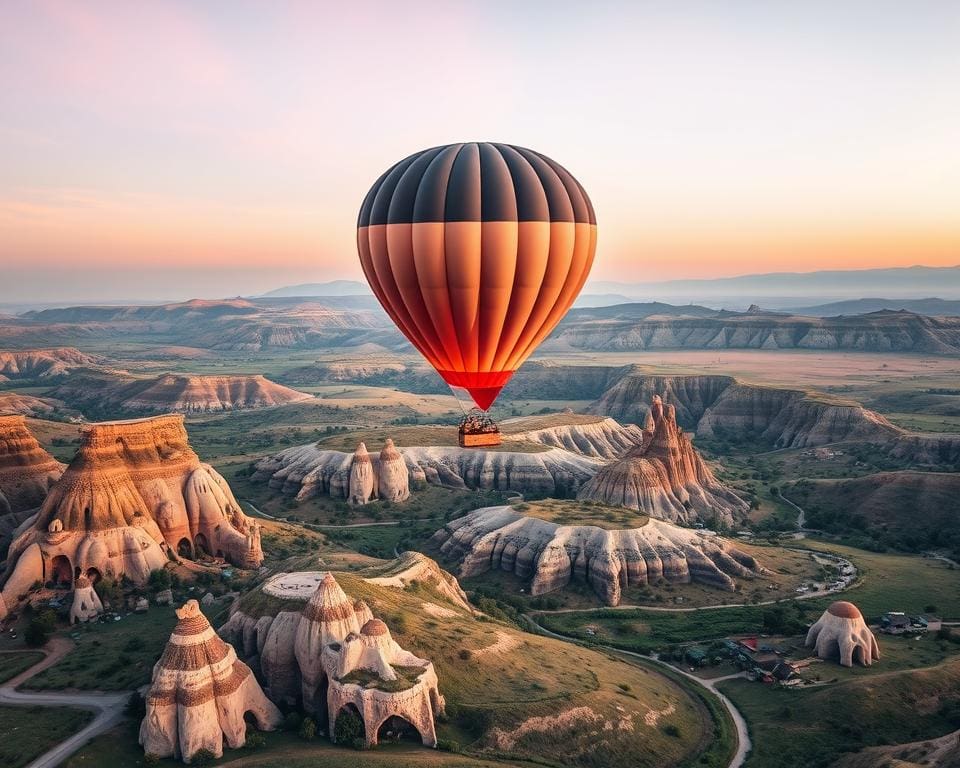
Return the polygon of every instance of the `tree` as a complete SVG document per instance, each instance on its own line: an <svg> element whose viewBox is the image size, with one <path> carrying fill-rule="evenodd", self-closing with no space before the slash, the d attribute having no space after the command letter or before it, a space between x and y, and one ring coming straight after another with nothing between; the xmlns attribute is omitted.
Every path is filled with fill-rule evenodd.
<svg viewBox="0 0 960 768"><path fill-rule="evenodd" d="M165 569L162 568L151 571L148 578L148 584L150 589L155 592L162 591L171 588L172 582L170 573Z"/></svg>
<svg viewBox="0 0 960 768"><path fill-rule="evenodd" d="M312 718L305 717L302 722L299 731L299 737L307 741L312 741L316 735L316 724Z"/></svg>
<svg viewBox="0 0 960 768"><path fill-rule="evenodd" d="M346 745L353 745L359 740L362 742L364 735L364 724L360 716L351 710L348 709L341 712L337 718L334 730L334 741L339 744Z"/></svg>

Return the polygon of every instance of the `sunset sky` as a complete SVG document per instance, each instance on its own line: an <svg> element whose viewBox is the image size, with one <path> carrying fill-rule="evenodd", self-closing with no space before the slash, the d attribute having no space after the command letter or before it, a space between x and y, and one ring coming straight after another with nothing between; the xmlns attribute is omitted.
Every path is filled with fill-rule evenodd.
<svg viewBox="0 0 960 768"><path fill-rule="evenodd" d="M259 293L285 284L362 277L354 244L357 208L370 185L392 163L418 149L463 140L494 140L529 146L555 158L577 176L593 199L600 225L595 279L641 281L765 272L960 262L960 3L954 2L439 2L379 3L6 0L0 11L0 300L177 299Z"/></svg>

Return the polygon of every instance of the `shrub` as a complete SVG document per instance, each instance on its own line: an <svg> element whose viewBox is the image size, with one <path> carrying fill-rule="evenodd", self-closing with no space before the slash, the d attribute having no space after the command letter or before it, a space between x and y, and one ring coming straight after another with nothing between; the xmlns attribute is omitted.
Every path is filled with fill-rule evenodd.
<svg viewBox="0 0 960 768"><path fill-rule="evenodd" d="M144 765L157 765L160 761L160 757L153 753L148 752L144 754Z"/></svg>
<svg viewBox="0 0 960 768"><path fill-rule="evenodd" d="M676 725L672 724L667 724L663 729L664 733L672 737L678 738L680 735L680 730Z"/></svg>
<svg viewBox="0 0 960 768"><path fill-rule="evenodd" d="M156 569L150 572L148 579L148 583L149 587L152 591L157 592L170 588L172 583L171 574L165 569Z"/></svg>
<svg viewBox="0 0 960 768"><path fill-rule="evenodd" d="M305 717L302 722L298 734L301 738L307 741L312 741L316 735L316 724L312 718Z"/></svg>
<svg viewBox="0 0 960 768"><path fill-rule="evenodd" d="M252 731L247 734L244 745L244 749L255 750L263 748L266 744L266 740L263 734L258 731Z"/></svg>
<svg viewBox="0 0 960 768"><path fill-rule="evenodd" d="M461 750L461 746L457 741L446 739L439 739L437 742L437 750L446 751L454 753L459 753Z"/></svg>
<svg viewBox="0 0 960 768"><path fill-rule="evenodd" d="M618 688L625 692L629 692L631 690L631 686L628 684L624 683L620 683L619 685L618 683Z"/></svg>
<svg viewBox="0 0 960 768"><path fill-rule="evenodd" d="M209 750L205 748L202 748L193 753L190 759L191 765L202 766L209 765L216 759L214 754Z"/></svg>
<svg viewBox="0 0 960 768"><path fill-rule="evenodd" d="M340 713L337 718L334 729L334 741L339 744L348 744L353 745L357 739L363 742L364 730L364 724L360 716L351 710L347 710Z"/></svg>
<svg viewBox="0 0 960 768"><path fill-rule="evenodd" d="M471 650L467 649L461 649L458 654L459 658L463 660L469 660L473 655Z"/></svg>

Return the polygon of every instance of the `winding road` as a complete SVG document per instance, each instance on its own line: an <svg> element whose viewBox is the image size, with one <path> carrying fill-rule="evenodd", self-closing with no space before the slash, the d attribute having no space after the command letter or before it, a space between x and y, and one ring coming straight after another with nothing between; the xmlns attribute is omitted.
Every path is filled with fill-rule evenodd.
<svg viewBox="0 0 960 768"><path fill-rule="evenodd" d="M742 768L752 748L749 732L745 719L730 699L716 688L716 683L724 680L745 677L745 672L712 679L703 679L658 658L599 644L590 643L585 647L601 649L611 653L640 660L644 662L665 667L707 690L718 699L733 721L737 735L737 748L726 768ZM529 614L523 614L537 633L566 642L578 642L572 638L546 629Z"/></svg>
<svg viewBox="0 0 960 768"><path fill-rule="evenodd" d="M27 768L55 768L94 737L110 729L121 722L131 691L105 693L101 692L17 692L17 687L35 675L57 663L75 647L68 639L54 636L42 650L46 655L41 661L5 683L0 689L0 704L19 706L58 706L92 710L96 712L94 719L83 728L29 763Z"/></svg>

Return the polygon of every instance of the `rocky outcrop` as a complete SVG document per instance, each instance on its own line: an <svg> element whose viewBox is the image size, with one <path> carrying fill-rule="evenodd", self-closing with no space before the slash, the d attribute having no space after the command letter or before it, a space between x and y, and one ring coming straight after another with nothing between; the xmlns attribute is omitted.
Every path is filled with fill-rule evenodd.
<svg viewBox="0 0 960 768"><path fill-rule="evenodd" d="M540 350L637 351L655 349L744 349L775 350L790 349L883 352L906 352L949 355L960 353L960 317L928 317L904 311L881 311L860 315L829 317L809 317L751 311L740 313L719 311L712 317L651 315L635 319L596 319L575 314L564 320Z"/></svg>
<svg viewBox="0 0 960 768"><path fill-rule="evenodd" d="M735 578L749 579L762 575L764 570L754 558L737 549L724 539L698 531L678 527L663 521L649 519L640 527L623 530L611 530L589 525L563 525L523 514L510 507L491 507L478 510L450 522L435 534L431 541L445 557L460 562L460 578L475 576L490 570L504 570L530 582L530 594L539 595L561 589L574 580L586 581L607 605L618 605L624 588L657 583L662 579L669 583L701 582L726 590L735 590Z"/></svg>
<svg viewBox="0 0 960 768"><path fill-rule="evenodd" d="M879 647L875 637L867 625L860 611L854 604L844 601L837 601L830 605L808 632L805 643L807 647L814 647L816 655L821 658L839 658L840 665L852 667L854 661L863 666L870 666L873 661L880 660Z"/></svg>
<svg viewBox="0 0 960 768"><path fill-rule="evenodd" d="M419 552L407 551L402 553L394 560L389 562L380 574L366 577L366 581L378 585L402 589L419 584L429 584L433 590L455 605L467 611L473 611L467 597L455 577L440 568L435 561Z"/></svg>
<svg viewBox="0 0 960 768"><path fill-rule="evenodd" d="M371 458L364 443L360 442L351 460L348 488L348 503L355 505L364 505L378 496L377 481L377 472L374 468Z"/></svg>
<svg viewBox="0 0 960 768"><path fill-rule="evenodd" d="M619 457L642 440L642 431L633 424L621 425L613 418L567 413L506 419L499 424L504 443L517 442L532 442L600 459L611 459Z"/></svg>
<svg viewBox="0 0 960 768"><path fill-rule="evenodd" d="M36 581L72 585L75 575L125 577L136 583L143 584L151 571L162 567L170 559L207 554L222 557L242 568L258 568L263 558L258 524L244 515L225 480L210 466L202 463L190 447L182 416L171 416L87 425L84 429L79 450L65 472L52 487L35 518L10 546L0 605L0 616Z"/></svg>
<svg viewBox="0 0 960 768"><path fill-rule="evenodd" d="M409 498L409 472L402 456L395 446L393 440L388 438L380 453L377 473L379 490L379 494L382 499L392 502L401 502Z"/></svg>
<svg viewBox="0 0 960 768"><path fill-rule="evenodd" d="M0 350L0 375L9 379L24 379L28 380L53 378L67 374L75 368L94 366L99 363L98 358L82 353L73 347L59 347L61 348L22 350Z"/></svg>
<svg viewBox="0 0 960 768"><path fill-rule="evenodd" d="M725 376L674 376L652 375L636 367L587 408L590 412L642 424L649 413L648 405L654 394L660 394L675 407L679 424L695 431L698 436L709 437L728 435L741 439L748 437L777 448L801 448L848 440L855 440L891 444L903 432L878 414L854 402L805 391L744 384Z"/></svg>
<svg viewBox="0 0 960 768"><path fill-rule="evenodd" d="M575 495L580 486L590 478L602 464L601 460L572 453L560 448L531 452L490 451L452 447L413 447L404 449L403 453L414 479L421 477L429 483L451 487L523 493L532 497L546 496L563 497Z"/></svg>
<svg viewBox="0 0 960 768"><path fill-rule="evenodd" d="M578 492L578 499L595 501L639 510L655 518L684 523L716 519L729 525L749 510L749 505L734 492L720 483L693 447L691 441L677 426L675 410L672 405L664 405L659 395L653 395L649 424L642 434L642 440L621 459L602 467Z"/></svg>
<svg viewBox="0 0 960 768"><path fill-rule="evenodd" d="M282 715L275 705L267 699L248 666L237 658L234 648L219 638L202 613L196 600L190 600L176 612L179 620L161 657L154 667L152 681L146 697L147 711L141 724L139 740L146 755L181 758L187 764L199 750L206 749L217 757L222 756L224 741L233 750L244 745L247 729L245 715L249 713L260 730L272 731L282 723Z"/></svg>
<svg viewBox="0 0 960 768"><path fill-rule="evenodd" d="M151 378L139 378L118 372L89 372L77 374L53 390L54 396L79 408L93 408L97 412L154 413L203 413L264 408L309 400L313 397L273 382L261 375L196 375L168 374Z"/></svg>
<svg viewBox="0 0 960 768"><path fill-rule="evenodd" d="M455 488L511 491L540 496L571 496L602 465L603 461L557 448L533 452L488 451L447 446L405 447L398 449L406 466L408 486L423 482ZM267 482L270 487L303 500L320 494L346 499L374 498L373 491L367 488L365 462L354 454L322 448L315 443L287 449L257 462L251 479L255 482ZM384 475L379 457L373 458L370 454L374 482L378 484ZM379 494L385 497L384 487L378 487ZM399 465L394 470L399 476Z"/></svg>
<svg viewBox="0 0 960 768"><path fill-rule="evenodd" d="M70 624L83 623L95 618L104 611L104 607L91 582L87 577L81 575L76 580L74 586L74 594L69 616Z"/></svg>
<svg viewBox="0 0 960 768"><path fill-rule="evenodd" d="M12 513L22 512L39 506L43 501L49 489L62 474L65 467L44 450L30 431L22 415L0 415L0 517Z"/></svg>
<svg viewBox="0 0 960 768"><path fill-rule="evenodd" d="M264 594L282 600L285 606L303 606L298 610L282 610L255 618L244 613L241 606L220 630L222 636L233 639L259 664L268 694L275 702L294 703L299 695L304 708L333 737L336 721L344 710L351 708L364 720L364 742L369 746L377 744L379 728L391 718L402 718L417 729L425 746L436 746L435 719L444 709L433 664L402 649L392 638L387 626L374 616L366 604L347 595L330 572L277 573L263 587Z"/></svg>
<svg viewBox="0 0 960 768"><path fill-rule="evenodd" d="M63 404L53 399L37 397L14 392L0 392L0 415L21 415L40 418L49 416L59 409L63 408Z"/></svg>

